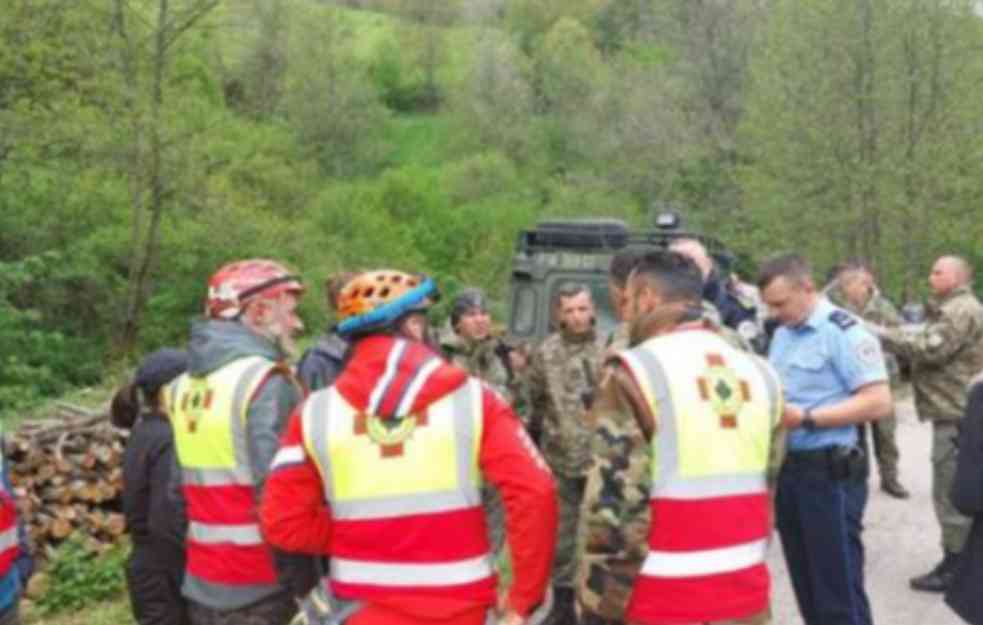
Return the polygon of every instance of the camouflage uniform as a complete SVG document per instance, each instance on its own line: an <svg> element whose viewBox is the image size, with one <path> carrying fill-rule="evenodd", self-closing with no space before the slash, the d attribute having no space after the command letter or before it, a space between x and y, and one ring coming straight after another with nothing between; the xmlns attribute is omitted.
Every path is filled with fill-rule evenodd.
<svg viewBox="0 0 983 625"><path fill-rule="evenodd" d="M933 496L936 514L942 529L942 545L947 552L956 553L961 551L968 535L971 519L959 513L948 500L956 465L955 437L966 406L968 384L983 367L983 307L968 287L960 287L941 299L931 301L927 307L925 324L914 327L886 328L874 327L887 349L911 363L912 381L919 418L933 422L932 462L933 466Z"/></svg>
<svg viewBox="0 0 983 625"><path fill-rule="evenodd" d="M510 374L503 358L497 351L502 342L499 337L489 336L482 340L475 341L459 335L448 322L440 332L439 340L440 346L445 356L450 362L486 383L506 399L520 417L523 412L521 402L522 393L517 377ZM500 496L492 486L486 485L482 490L482 497L489 528L489 536L493 549L496 553L500 552L504 544L505 535L504 526L504 507Z"/></svg>
<svg viewBox="0 0 983 625"><path fill-rule="evenodd" d="M896 307L875 288L864 306L859 308L853 305L846 297L838 280L834 282L823 290L827 297L836 305L849 311L866 321L885 327L899 327L904 321ZM886 483L897 482L898 478L899 451L896 440L897 419L894 413L870 423L873 432L874 449L882 484ZM896 390L900 383L900 368L896 355L884 350L885 364L892 390Z"/></svg>
<svg viewBox="0 0 983 625"><path fill-rule="evenodd" d="M586 421L586 406L590 401L597 381L599 360L604 349L604 341L592 331L582 336L571 336L564 333L554 333L547 337L533 353L528 369L528 379L531 412L534 418L542 420L543 434L541 446L542 452L556 478L560 508L556 553L553 575L554 584L559 588L571 589L576 564L575 551L577 521L583 494L584 479L590 460L589 440L591 431Z"/></svg>
<svg viewBox="0 0 983 625"><path fill-rule="evenodd" d="M266 598L254 604L242 608L230 610L217 610L194 601L189 601L189 617L192 625L271 625L279 623L289 623L298 610L295 600L287 593L281 593Z"/></svg>
<svg viewBox="0 0 983 625"><path fill-rule="evenodd" d="M649 505L651 448L634 415L630 402L621 387L629 375L618 361L612 359L605 368L591 416L596 430L590 444L594 462L587 476L577 543L580 560L576 577L576 594L582 617L581 625L621 625L637 575L647 554L650 516ZM777 428L773 437L768 469L768 485L772 498L785 452L785 431ZM708 625L765 625L770 622L770 614L760 614L744 620L715 623Z"/></svg>
<svg viewBox="0 0 983 625"><path fill-rule="evenodd" d="M577 553L581 555L576 574L576 593L582 616L581 625L621 625L636 576L646 556L649 519L648 499L650 472L650 447L614 380L620 365L617 361L611 361L603 370L595 404L589 415L589 421L594 431L590 447L593 461L587 475L577 534ZM751 353L751 346L738 332L720 325L720 318L712 304L704 300L702 318L733 346ZM607 354L624 349L647 338L629 323L623 322L611 334ZM773 447L780 455L774 464L774 475L769 474L769 484L773 484L784 453L784 444ZM768 619L747 621L747 625L766 623Z"/></svg>

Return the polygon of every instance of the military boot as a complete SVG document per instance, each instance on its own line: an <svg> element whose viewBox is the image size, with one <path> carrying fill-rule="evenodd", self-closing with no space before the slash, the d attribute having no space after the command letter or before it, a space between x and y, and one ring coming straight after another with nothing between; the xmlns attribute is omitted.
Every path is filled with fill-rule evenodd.
<svg viewBox="0 0 983 625"><path fill-rule="evenodd" d="M554 592L553 607L549 616L544 620L544 625L578 625L574 604L575 598L573 588L568 586L554 586Z"/></svg>
<svg viewBox="0 0 983 625"><path fill-rule="evenodd" d="M881 483L881 490L894 498L903 499L909 498L910 494L896 478L882 478Z"/></svg>
<svg viewBox="0 0 983 625"><path fill-rule="evenodd" d="M945 592L952 580L954 576L956 565L958 561L959 553L946 551L944 558L933 570L926 574L910 579L910 587L915 590L927 592Z"/></svg>

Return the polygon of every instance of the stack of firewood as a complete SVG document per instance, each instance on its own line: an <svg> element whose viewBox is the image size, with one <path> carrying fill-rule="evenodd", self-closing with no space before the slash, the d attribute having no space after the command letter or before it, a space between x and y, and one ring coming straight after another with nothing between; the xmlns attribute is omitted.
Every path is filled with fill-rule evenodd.
<svg viewBox="0 0 983 625"><path fill-rule="evenodd" d="M89 544L98 549L111 547L127 530L121 508L123 450L128 432L114 427L105 411L89 411L73 405L61 403L56 406L56 414L50 418L25 422L16 432L8 433L6 450L16 497L22 517L27 523L33 552L42 555L76 531L80 532Z"/></svg>

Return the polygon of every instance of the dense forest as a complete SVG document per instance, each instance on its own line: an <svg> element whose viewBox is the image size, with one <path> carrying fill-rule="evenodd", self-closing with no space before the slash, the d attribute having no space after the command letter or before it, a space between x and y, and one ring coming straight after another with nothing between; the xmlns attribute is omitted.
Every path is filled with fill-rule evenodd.
<svg viewBox="0 0 983 625"><path fill-rule="evenodd" d="M717 235L751 267L766 254L793 248L809 255L821 271L846 254L874 259L887 292L898 299L923 296L928 266L939 251L963 253L982 269L983 159L983 27L972 0L352 0L4 0L0 9L0 412L17 410L74 386L96 383L108 368L154 346L183 343L189 318L199 311L206 278L219 264L242 256L283 259L301 272L310 288L302 313L314 332L325 325L321 282L341 268L387 265L430 271L450 293L464 285L479 285L501 301L507 289L509 260L516 232L547 216L612 216L642 226L665 207L682 211L691 226Z"/></svg>

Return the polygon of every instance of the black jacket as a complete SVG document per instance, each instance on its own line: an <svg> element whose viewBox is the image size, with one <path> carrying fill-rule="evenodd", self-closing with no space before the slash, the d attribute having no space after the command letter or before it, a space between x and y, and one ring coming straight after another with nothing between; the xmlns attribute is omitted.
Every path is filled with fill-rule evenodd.
<svg viewBox="0 0 983 625"><path fill-rule="evenodd" d="M349 346L349 342L333 332L320 338L318 342L304 353L297 367L297 375L309 393L330 386L338 376L343 368L345 356Z"/></svg>
<svg viewBox="0 0 983 625"><path fill-rule="evenodd" d="M123 509L134 546L133 558L149 568L184 572L184 540L187 524L183 502L173 497L168 488L175 463L173 436L170 424L162 415L145 412L133 427L124 456L123 474L124 478Z"/></svg>
<svg viewBox="0 0 983 625"><path fill-rule="evenodd" d="M944 598L951 608L965 620L974 625L983 625L983 595L980 591L983 586L983 381L978 380L972 385L965 414L960 426L959 447L956 474L951 494L952 503L960 512L973 517L971 532L957 566L955 577Z"/></svg>

